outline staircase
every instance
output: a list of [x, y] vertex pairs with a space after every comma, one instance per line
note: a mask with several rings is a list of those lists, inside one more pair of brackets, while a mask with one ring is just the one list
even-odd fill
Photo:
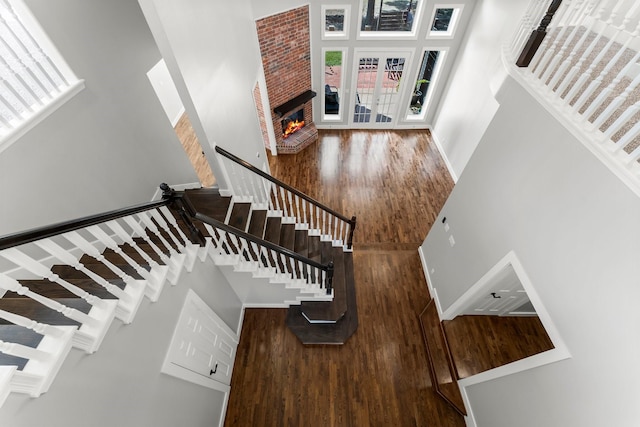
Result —
[[227, 195], [216, 189], [202, 189], [177, 192], [162, 184], [162, 200], [15, 234], [0, 238], [0, 365], [0, 406], [10, 393], [24, 393], [37, 397], [47, 391], [72, 347], [90, 354], [99, 350], [102, 341], [115, 319], [126, 324], [133, 322], [143, 299], [158, 301], [166, 284], [179, 285], [181, 273], [192, 270], [196, 262], [214, 262], [221, 270], [246, 307], [288, 307], [287, 325], [304, 344], [343, 344], [357, 329], [351, 245], [355, 221], [336, 216], [318, 203], [262, 172], [257, 174], [248, 165], [224, 151], [225, 158], [241, 168], [229, 168], [229, 174], [235, 178], [252, 176], [251, 195], [246, 191], [247, 179]]

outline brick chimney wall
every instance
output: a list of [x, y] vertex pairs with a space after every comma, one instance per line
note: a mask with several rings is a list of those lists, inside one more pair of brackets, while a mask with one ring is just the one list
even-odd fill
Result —
[[[266, 82], [269, 101], [272, 109], [306, 91], [311, 89], [311, 71], [309, 21], [309, 5], [301, 7], [270, 16], [256, 21], [257, 30]], [[271, 111], [278, 146], [282, 143], [282, 135], [281, 118]], [[312, 104], [310, 100], [305, 105], [305, 123], [312, 123]]]

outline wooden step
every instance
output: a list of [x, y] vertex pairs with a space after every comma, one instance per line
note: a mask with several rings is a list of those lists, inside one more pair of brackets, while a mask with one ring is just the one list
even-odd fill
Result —
[[[52, 299], [67, 298], [77, 298], [77, 296], [60, 285], [45, 279], [34, 279], [30, 280], [19, 280], [20, 284], [26, 286], [32, 291], [41, 295]], [[117, 299], [114, 295], [108, 292], [104, 287], [87, 277], [83, 279], [67, 279], [68, 282], [97, 297], [103, 299]], [[124, 290], [125, 285], [123, 281], [118, 279], [109, 282]]]
[[253, 210], [252, 212], [248, 229], [248, 233], [262, 239], [264, 238], [265, 232], [267, 214], [267, 210]]
[[267, 217], [264, 239], [279, 246], [280, 242], [280, 231], [282, 222], [280, 217]]
[[202, 188], [198, 189], [191, 189], [185, 190], [185, 193], [191, 203], [196, 209], [196, 210], [204, 215], [208, 216], [221, 222], [224, 222], [231, 202], [231, 197], [225, 197], [221, 196], [217, 188]]
[[245, 231], [247, 227], [248, 220], [249, 214], [251, 207], [251, 203], [234, 203], [232, 209], [229, 219], [226, 223], [229, 225], [240, 230]]
[[358, 316], [357, 312], [355, 284], [353, 270], [353, 257], [351, 252], [344, 252], [345, 285], [347, 308], [343, 317], [335, 323], [309, 323], [302, 313], [302, 306], [291, 306], [288, 310], [286, 319], [286, 323], [289, 328], [298, 338], [304, 345], [317, 345], [321, 344], [336, 345], [344, 344], [355, 332], [358, 326]]
[[300, 306], [301, 312], [309, 323], [334, 323], [338, 321], [343, 317], [347, 310], [347, 302], [345, 276], [344, 253], [341, 247], [332, 248], [333, 255], [330, 257], [334, 264], [333, 285], [333, 293], [334, 297], [332, 301], [303, 301]]
[[287, 224], [281, 224], [280, 230], [279, 245], [292, 251], [294, 251], [295, 247], [295, 224], [285, 223]]
[[[3, 341], [20, 344], [33, 348], [36, 348], [43, 338], [44, 336], [32, 330], [19, 326], [11, 324], [0, 319], [0, 335]], [[5, 353], [0, 352], [0, 365], [3, 366], [16, 365], [18, 370], [22, 370], [28, 361], [28, 359], [4, 354]]]
[[[27, 297], [21, 296], [13, 292], [7, 292], [0, 300], [0, 309], [18, 314], [41, 323], [53, 325], [61, 325], [80, 326], [79, 323], [66, 317], [62, 314], [43, 305]], [[89, 313], [92, 306], [80, 298], [60, 298], [55, 301], [68, 307], [76, 309], [84, 313]]]

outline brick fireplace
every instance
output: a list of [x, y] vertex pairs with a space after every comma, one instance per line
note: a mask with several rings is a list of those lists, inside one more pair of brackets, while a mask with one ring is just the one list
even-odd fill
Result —
[[[307, 5], [257, 20], [256, 24], [266, 82], [268, 99], [273, 111], [270, 112], [276, 139], [277, 153], [288, 154], [297, 153], [317, 140], [317, 131], [313, 121], [313, 114], [311, 98], [316, 94], [311, 91], [311, 76], [309, 22], [309, 6]], [[282, 119], [301, 109], [303, 109], [304, 127], [287, 137], [283, 137]]]

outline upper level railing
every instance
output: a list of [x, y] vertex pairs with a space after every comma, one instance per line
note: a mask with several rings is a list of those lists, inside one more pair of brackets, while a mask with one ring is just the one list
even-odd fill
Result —
[[292, 218], [299, 224], [303, 224], [309, 228], [310, 232], [330, 237], [334, 242], [340, 242], [348, 248], [352, 249], [353, 235], [356, 225], [356, 217], [354, 216], [350, 219], [326, 206], [303, 193], [275, 178], [218, 146], [215, 146], [216, 152], [220, 154], [227, 177], [227, 182], [231, 183], [233, 196], [239, 199], [248, 201], [262, 205], [262, 208], [281, 212], [285, 218]]
[[[512, 41], [506, 48], [504, 54], [510, 73], [534, 94], [538, 100], [557, 113], [563, 123], [631, 188], [640, 196], [640, 63], [640, 2], [633, 0], [566, 0], [558, 7], [558, 0], [544, 2], [532, 1]], [[526, 68], [519, 68], [514, 64], [524, 65], [522, 52], [530, 38], [540, 27], [544, 27], [547, 36], [539, 36], [539, 47]]]

